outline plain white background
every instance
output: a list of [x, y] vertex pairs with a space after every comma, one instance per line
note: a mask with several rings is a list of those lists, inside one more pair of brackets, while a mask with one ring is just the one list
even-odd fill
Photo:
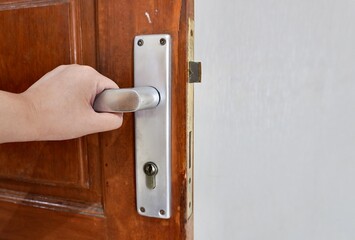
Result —
[[195, 240], [355, 240], [355, 0], [195, 0], [196, 25], [195, 40], [195, 59], [203, 62], [203, 83], [195, 87]]

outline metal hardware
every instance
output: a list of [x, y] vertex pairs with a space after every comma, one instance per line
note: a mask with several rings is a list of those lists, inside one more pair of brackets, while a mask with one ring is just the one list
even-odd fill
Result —
[[[186, 140], [187, 144], [186, 149], [186, 198], [185, 200], [186, 204], [186, 219], [188, 219], [192, 216], [193, 210], [193, 188], [194, 182], [193, 178], [194, 158], [194, 83], [193, 76], [189, 74], [187, 84], [187, 91], [186, 98], [187, 105], [186, 136]], [[187, 44], [188, 54], [188, 62], [193, 61], [194, 57], [194, 20], [189, 17], [188, 26], [188, 34], [189, 32]], [[189, 65], [189, 72], [194, 72], [193, 67]]]
[[146, 175], [146, 184], [147, 188], [152, 189], [154, 189], [156, 186], [156, 176], [158, 172], [158, 168], [153, 162], [149, 162], [145, 164], [143, 168], [144, 172]]
[[145, 35], [137, 36], [134, 40], [134, 88], [122, 89], [107, 89], [95, 97], [93, 108], [98, 112], [135, 112], [135, 138], [136, 194], [137, 212], [143, 216], [167, 219], [171, 217], [171, 101], [171, 39], [170, 35], [164, 34], [158, 35]]
[[145, 42], [141, 39], [139, 39], [137, 43], [139, 45], [137, 46], [142, 46], [144, 43]]
[[201, 82], [202, 74], [202, 67], [201, 62], [196, 62], [190, 61], [189, 64], [189, 83], [199, 83]]
[[159, 104], [160, 99], [159, 92], [153, 87], [136, 87], [138, 88], [115, 89], [108, 89], [97, 95], [93, 106], [95, 111], [100, 112], [134, 112], [139, 110], [143, 110], [147, 109], [154, 108]]
[[163, 38], [160, 39], [160, 44], [163, 45], [167, 44], [166, 43], [166, 40]]
[[[135, 113], [135, 125], [136, 181], [137, 211], [140, 215], [165, 219], [170, 218], [171, 214], [171, 113], [170, 109], [171, 101], [170, 93], [171, 89], [171, 39], [170, 35], [164, 34], [158, 35], [145, 35], [137, 36], [134, 40], [134, 83], [135, 87], [152, 86], [159, 92], [160, 98], [159, 105], [152, 109], [140, 111]], [[154, 173], [154, 171], [159, 171], [153, 175], [148, 177], [147, 173]], [[139, 44], [140, 41], [145, 44]]]

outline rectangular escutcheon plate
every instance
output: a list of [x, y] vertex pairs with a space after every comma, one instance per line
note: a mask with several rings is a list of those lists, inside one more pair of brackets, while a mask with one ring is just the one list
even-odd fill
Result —
[[171, 99], [170, 95], [171, 87], [171, 35], [163, 34], [157, 35], [146, 35], [136, 36], [134, 40], [134, 87], [151, 86], [157, 89], [160, 95], [160, 103], [156, 108], [152, 109], [139, 111], [135, 113], [135, 132], [136, 182], [137, 210], [140, 215], [151, 217], [167, 219], [171, 217], [171, 110]]

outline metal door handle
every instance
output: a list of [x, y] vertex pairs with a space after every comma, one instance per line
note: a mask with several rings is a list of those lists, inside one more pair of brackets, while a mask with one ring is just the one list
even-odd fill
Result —
[[160, 95], [157, 89], [153, 87], [137, 87], [135, 88], [113, 89], [108, 89], [97, 95], [93, 106], [94, 110], [98, 112], [133, 112], [141, 110], [149, 109], [157, 107], [160, 101]]
[[[171, 217], [171, 102], [171, 37], [167, 34], [145, 35], [136, 36], [134, 40], [134, 88], [122, 89], [108, 89], [96, 96], [93, 107], [98, 112], [135, 112], [134, 116], [135, 120], [135, 150], [136, 190], [136, 206], [138, 214], [143, 216], [167, 219]], [[138, 110], [150, 109], [146, 111], [140, 111]]]

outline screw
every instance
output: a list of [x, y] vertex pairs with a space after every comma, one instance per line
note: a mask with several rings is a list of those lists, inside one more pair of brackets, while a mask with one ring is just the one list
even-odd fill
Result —
[[144, 42], [142, 39], [139, 39], [137, 43], [139, 47], [140, 46], [143, 46]]
[[160, 214], [163, 215], [165, 215], [165, 211], [164, 210], [160, 210]]
[[145, 208], [144, 207], [140, 207], [140, 211], [144, 213], [145, 212]]
[[166, 39], [162, 38], [160, 40], [160, 44], [163, 45], [167, 44], [166, 43]]

